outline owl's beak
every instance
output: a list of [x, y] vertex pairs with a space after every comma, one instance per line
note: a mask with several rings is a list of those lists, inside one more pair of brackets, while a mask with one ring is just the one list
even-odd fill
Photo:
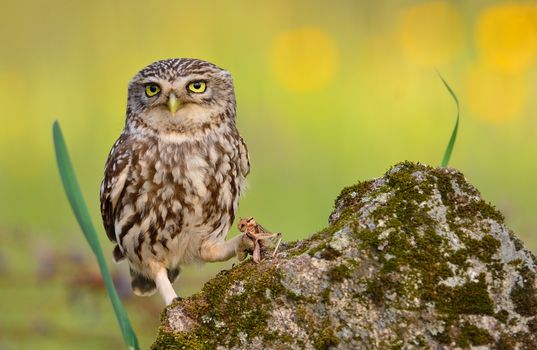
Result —
[[174, 93], [170, 93], [167, 103], [168, 108], [172, 114], [176, 114], [175, 113], [180, 107], [180, 101], [179, 101]]

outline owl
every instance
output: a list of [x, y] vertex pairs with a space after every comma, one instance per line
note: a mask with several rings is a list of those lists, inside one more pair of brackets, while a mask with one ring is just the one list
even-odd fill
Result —
[[177, 296], [172, 286], [183, 265], [204, 262], [225, 261], [237, 255], [241, 260], [253, 246], [252, 240], [243, 233], [227, 241], [226, 236], [235, 217], [239, 199], [245, 188], [245, 180], [250, 168], [247, 148], [236, 127], [236, 104], [231, 74], [211, 63], [196, 59], [180, 58], [157, 61], [142, 69], [129, 83], [125, 127], [109, 153], [100, 193], [102, 219], [108, 238], [115, 243], [113, 257], [116, 262], [126, 259], [129, 265], [133, 292], [138, 295], [150, 295], [158, 291], [168, 306]]

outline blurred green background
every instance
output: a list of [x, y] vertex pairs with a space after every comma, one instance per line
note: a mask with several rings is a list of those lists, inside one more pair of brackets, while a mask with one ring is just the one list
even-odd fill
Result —
[[[0, 289], [0, 349], [110, 349], [122, 347], [121, 337], [94, 261], [64, 197], [53, 156], [51, 125], [54, 119], [60, 120], [83, 191], [99, 229], [98, 192], [108, 151], [124, 125], [127, 81], [142, 67], [160, 58], [195, 57], [211, 61], [233, 73], [236, 85], [239, 127], [249, 147], [252, 165], [249, 191], [241, 202], [239, 216], [254, 216], [267, 228], [284, 233], [286, 240], [302, 238], [324, 227], [334, 199], [343, 186], [382, 175], [389, 166], [404, 159], [438, 165], [454, 124], [455, 106], [434, 70], [439, 70], [459, 96], [462, 109], [461, 129], [450, 165], [463, 171], [469, 180], [506, 215], [508, 223], [533, 251], [537, 251], [536, 189], [534, 183], [537, 176], [537, 1], [322, 1], [318, 0], [257, 2], [236, 0], [203, 2], [189, 1], [3, 1], [0, 16]], [[125, 265], [110, 265], [144, 349], [154, 340], [162, 304], [158, 297], [146, 299], [131, 296]], [[199, 290], [205, 280], [231, 263], [188, 268], [175, 287], [183, 297]], [[103, 248], [108, 252], [112, 249], [101, 228]]]

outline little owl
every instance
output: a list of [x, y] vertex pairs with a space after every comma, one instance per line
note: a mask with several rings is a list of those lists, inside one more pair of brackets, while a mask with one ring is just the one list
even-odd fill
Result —
[[195, 59], [180, 58], [158, 61], [142, 69], [129, 83], [125, 128], [112, 148], [105, 166], [105, 174], [100, 193], [102, 218], [109, 239], [116, 243], [113, 252], [115, 261], [128, 260], [133, 292], [138, 295], [152, 295], [157, 289], [168, 306], [177, 296], [171, 283], [178, 277], [181, 265], [199, 262], [225, 261], [236, 255], [242, 260], [253, 245], [252, 240], [243, 234], [225, 241], [237, 209], [239, 197], [243, 191], [250, 166], [247, 148], [236, 127], [236, 104], [231, 74], [209, 62]]

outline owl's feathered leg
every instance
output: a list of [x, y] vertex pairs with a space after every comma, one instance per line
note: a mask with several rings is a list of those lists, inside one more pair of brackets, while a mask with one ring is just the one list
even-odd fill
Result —
[[170, 281], [168, 277], [168, 273], [166, 268], [162, 268], [157, 272], [155, 280], [156, 286], [158, 290], [166, 305], [170, 305], [177, 296]]
[[253, 250], [254, 242], [246, 234], [240, 234], [227, 241], [221, 242], [207, 241], [203, 243], [200, 250], [202, 259], [207, 262], [226, 261], [235, 256], [240, 260], [246, 258], [247, 254]]

